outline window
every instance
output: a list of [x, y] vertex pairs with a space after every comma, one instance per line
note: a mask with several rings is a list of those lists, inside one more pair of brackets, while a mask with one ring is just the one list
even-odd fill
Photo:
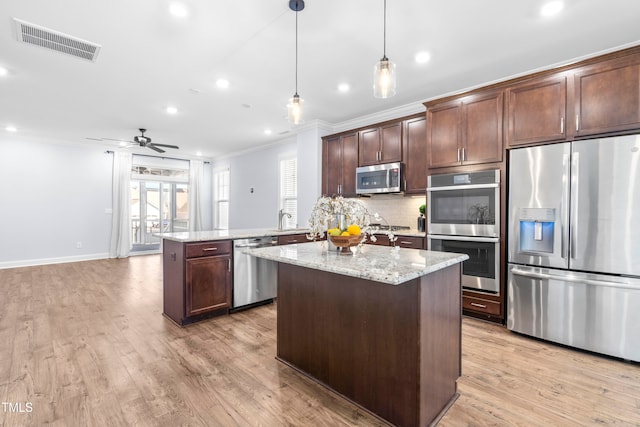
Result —
[[283, 228], [296, 228], [298, 223], [297, 214], [297, 160], [294, 156], [293, 158], [284, 159], [280, 160], [280, 201], [279, 206], [282, 211], [289, 214], [290, 216], [285, 215], [282, 222]]
[[223, 169], [225, 170], [220, 170], [214, 173], [214, 228], [219, 229], [229, 229], [229, 186], [230, 176], [229, 169]]
[[131, 175], [131, 195], [130, 206], [132, 251], [141, 251], [156, 250], [160, 248], [160, 237], [154, 236], [155, 233], [188, 231], [189, 225], [188, 192], [189, 192], [189, 161], [154, 158], [146, 156], [133, 156]]

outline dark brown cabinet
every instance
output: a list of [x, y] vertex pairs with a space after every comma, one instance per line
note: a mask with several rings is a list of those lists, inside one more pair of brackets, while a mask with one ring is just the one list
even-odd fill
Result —
[[352, 196], [356, 196], [356, 191], [355, 172], [358, 165], [358, 133], [352, 133], [323, 139], [323, 156], [322, 179], [322, 193], [331, 196], [335, 195]]
[[636, 129], [640, 127], [640, 55], [631, 55], [579, 68], [574, 74], [575, 96], [575, 136], [583, 136]]
[[471, 94], [460, 99], [451, 100], [440, 104], [429, 105], [427, 109], [427, 137], [428, 163], [430, 168], [436, 168], [487, 163], [501, 162], [503, 155], [503, 91]]
[[543, 142], [560, 141], [567, 139], [567, 78], [565, 74], [556, 76], [541, 78], [511, 87], [507, 90], [508, 116], [507, 146], [513, 146]]
[[419, 117], [403, 121], [403, 155], [405, 186], [405, 193], [425, 193], [426, 189], [427, 175], [427, 137], [426, 114]]
[[397, 240], [395, 241], [395, 245], [403, 248], [420, 249], [425, 249], [425, 239], [420, 237], [408, 236], [396, 236]]
[[402, 122], [396, 122], [377, 127], [363, 130], [359, 132], [359, 166], [363, 166], [402, 161]]
[[284, 235], [278, 236], [278, 245], [284, 245], [302, 243], [310, 242], [311, 240], [307, 239], [307, 235], [305, 234], [292, 234], [290, 235]]
[[163, 244], [163, 314], [181, 326], [212, 315], [228, 313], [232, 303], [232, 244], [231, 240], [187, 243], [164, 239]]
[[500, 301], [496, 301], [484, 298], [480, 295], [474, 296], [463, 294], [462, 299], [462, 307], [466, 314], [467, 311], [471, 312], [478, 317], [488, 316], [489, 318], [494, 317], [502, 318], [502, 305]]

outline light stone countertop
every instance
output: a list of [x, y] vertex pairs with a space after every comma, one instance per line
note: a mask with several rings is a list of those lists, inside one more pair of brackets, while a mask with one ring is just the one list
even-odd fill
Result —
[[262, 228], [256, 228], [254, 229], [238, 229], [191, 232], [155, 233], [154, 236], [178, 242], [197, 242], [217, 240], [229, 240], [262, 237], [309, 233], [310, 230], [306, 228], [286, 229], [281, 230]]
[[254, 256], [275, 261], [384, 283], [392, 285], [398, 285], [413, 279], [426, 275], [468, 259], [467, 254], [462, 254], [390, 247], [373, 245], [363, 245], [357, 248], [352, 248], [354, 255], [341, 255], [334, 249], [329, 249], [327, 241], [250, 249], [244, 252]]

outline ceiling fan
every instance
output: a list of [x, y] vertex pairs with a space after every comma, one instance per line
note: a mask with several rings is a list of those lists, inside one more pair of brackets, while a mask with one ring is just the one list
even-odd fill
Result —
[[152, 143], [152, 139], [149, 137], [144, 135], [147, 129], [141, 128], [139, 130], [141, 134], [134, 136], [132, 141], [126, 141], [117, 139], [107, 138], [87, 138], [87, 139], [103, 141], [115, 141], [139, 145], [140, 147], [144, 147], [149, 148], [159, 153], [163, 153], [166, 151], [159, 147], [171, 148], [175, 149], [179, 149], [179, 147], [175, 145]]

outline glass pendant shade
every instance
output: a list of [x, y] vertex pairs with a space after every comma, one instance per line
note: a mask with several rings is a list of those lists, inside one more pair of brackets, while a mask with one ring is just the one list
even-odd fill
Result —
[[386, 98], [394, 96], [396, 93], [396, 65], [384, 56], [374, 67], [374, 97], [379, 98]]
[[288, 118], [289, 122], [294, 124], [298, 124], [302, 122], [303, 101], [296, 92], [293, 97], [289, 101], [287, 105], [288, 113]]

